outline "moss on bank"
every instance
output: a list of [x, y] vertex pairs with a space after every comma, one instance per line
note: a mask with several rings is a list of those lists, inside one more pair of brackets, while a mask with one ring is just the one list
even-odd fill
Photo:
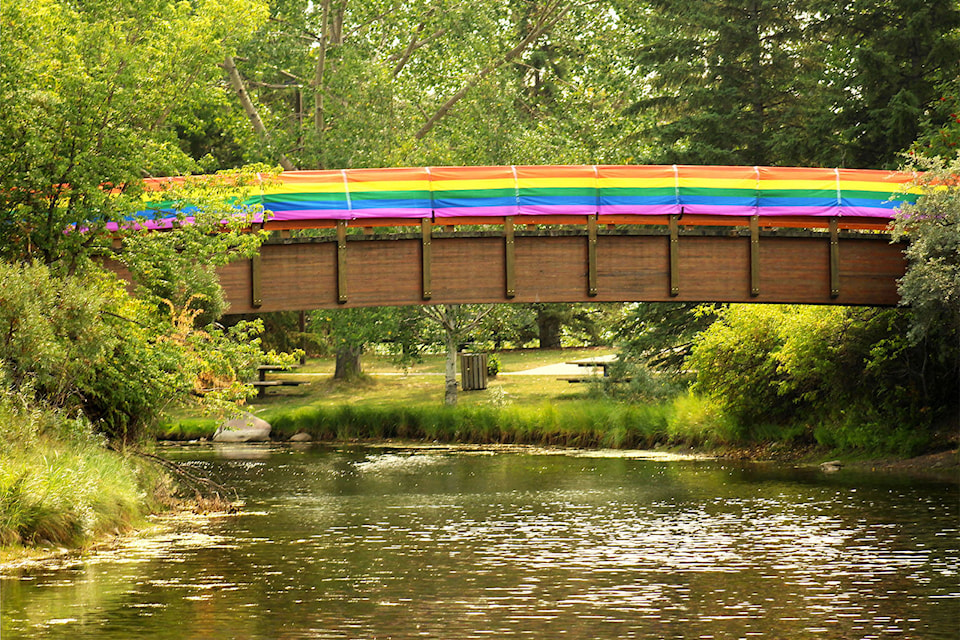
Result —
[[170, 489], [165, 476], [151, 464], [137, 457], [108, 449], [103, 438], [95, 434], [87, 420], [70, 418], [53, 409], [38, 407], [17, 394], [0, 390], [0, 423], [6, 433], [0, 443], [0, 456], [4, 460], [0, 472], [0, 545], [44, 545], [80, 547], [103, 535], [127, 530], [139, 523], [145, 515], [160, 508]]

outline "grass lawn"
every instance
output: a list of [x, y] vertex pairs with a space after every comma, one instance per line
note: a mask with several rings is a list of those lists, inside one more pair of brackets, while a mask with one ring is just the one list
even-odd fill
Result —
[[[334, 358], [312, 358], [295, 372], [270, 374], [270, 378], [307, 380], [302, 386], [270, 388], [263, 397], [252, 398], [246, 409], [268, 421], [277, 416], [308, 406], [334, 407], [348, 405], [384, 408], [409, 407], [440, 407], [444, 401], [444, 355], [429, 355], [420, 363], [405, 369], [398, 368], [386, 357], [367, 353], [362, 359], [365, 375], [362, 379], [348, 382], [333, 380]], [[567, 383], [552, 375], [499, 375], [489, 380], [487, 390], [459, 392], [459, 407], [534, 406], [586, 398], [589, 385]], [[509, 374], [577, 359], [613, 354], [614, 348], [570, 348], [550, 350], [529, 349], [500, 352], [501, 374]], [[211, 432], [218, 418], [188, 415], [174, 417], [167, 429], [179, 425], [182, 438]]]

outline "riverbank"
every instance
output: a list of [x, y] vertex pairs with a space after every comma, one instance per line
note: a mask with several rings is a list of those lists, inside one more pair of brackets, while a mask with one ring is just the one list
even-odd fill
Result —
[[[897, 432], [887, 439], [879, 425], [872, 428], [871, 446], [843, 447], [820, 439], [831, 434], [830, 424], [737, 425], [712, 401], [685, 390], [658, 400], [627, 401], [610, 396], [611, 387], [601, 379], [572, 385], [555, 371], [563, 362], [612, 355], [611, 349], [509, 351], [500, 355], [501, 373], [482, 391], [461, 392], [458, 407], [443, 407], [442, 357], [429, 357], [412, 369], [399, 370], [385, 359], [365, 355], [364, 369], [370, 373], [355, 381], [337, 381], [332, 378], [333, 360], [314, 360], [306, 367], [276, 375], [302, 383], [296, 387], [277, 387], [251, 403], [249, 410], [273, 425], [272, 438], [280, 442], [303, 433], [316, 441], [373, 441], [393, 439], [446, 443], [502, 444], [509, 443], [563, 447], [696, 450], [738, 459], [825, 460], [836, 458], [903, 459], [957, 447], [957, 431], [948, 427], [923, 443]], [[211, 439], [218, 425], [218, 419], [180, 415], [157, 433], [159, 439], [180, 440]]]
[[160, 467], [130, 452], [111, 450], [85, 419], [66, 416], [62, 411], [37, 405], [12, 392], [1, 392], [0, 397], [0, 422], [6, 431], [0, 442], [0, 456], [4, 460], [0, 472], [0, 554], [19, 554], [21, 549], [32, 547], [51, 549], [80, 548], [110, 536], [115, 536], [142, 526], [147, 516], [175, 505], [173, 483]]

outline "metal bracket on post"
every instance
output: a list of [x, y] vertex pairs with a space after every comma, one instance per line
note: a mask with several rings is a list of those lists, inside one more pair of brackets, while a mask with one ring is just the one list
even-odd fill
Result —
[[346, 240], [347, 222], [343, 220], [338, 220], [336, 229], [337, 233], [337, 277], [338, 303], [343, 304], [347, 302], [347, 267]]
[[251, 289], [251, 306], [254, 308], [260, 308], [262, 305], [262, 288], [261, 265], [261, 256], [259, 252], [250, 259]]
[[515, 239], [514, 220], [512, 216], [507, 216], [504, 220], [505, 256], [505, 294], [508, 299], [512, 299], [516, 296], [515, 277]]
[[750, 219], [750, 274], [751, 288], [750, 295], [756, 298], [760, 293], [760, 264], [759, 241], [759, 215], [753, 215]]
[[431, 269], [432, 261], [432, 220], [425, 218], [421, 220], [421, 251], [422, 273], [422, 300], [430, 300], [432, 296]]
[[831, 298], [837, 298], [840, 294], [840, 282], [839, 265], [840, 259], [839, 252], [838, 229], [838, 223], [836, 218], [830, 218], [829, 224], [830, 240], [830, 294]]
[[678, 228], [679, 215], [670, 215], [669, 220], [669, 233], [670, 235], [669, 246], [670, 296], [678, 296], [680, 292], [679, 283], [679, 251]]
[[594, 215], [588, 217], [588, 295], [593, 297], [598, 295], [597, 255], [597, 217]]

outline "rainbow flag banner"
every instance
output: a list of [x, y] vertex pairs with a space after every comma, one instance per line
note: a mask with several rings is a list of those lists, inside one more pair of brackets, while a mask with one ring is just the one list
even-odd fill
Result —
[[914, 177], [909, 173], [874, 170], [815, 168], [681, 165], [639, 166], [578, 165], [574, 166], [498, 166], [359, 169], [283, 172], [244, 204], [261, 204], [270, 220], [307, 223], [311, 221], [475, 217], [594, 215], [666, 215], [683, 213], [722, 216], [855, 217], [889, 220], [903, 202], [914, 202], [919, 192], [908, 185]]

